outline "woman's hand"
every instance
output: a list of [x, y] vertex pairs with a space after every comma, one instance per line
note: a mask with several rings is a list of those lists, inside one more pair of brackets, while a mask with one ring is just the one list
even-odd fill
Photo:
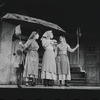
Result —
[[57, 44], [57, 41], [56, 40], [52, 40], [51, 43], [52, 45]]
[[57, 43], [57, 41], [55, 39], [51, 41], [55, 42], [53, 43]]
[[19, 45], [23, 45], [22, 40], [21, 42], [20, 40]]
[[76, 48], [80, 47], [79, 46], [79, 44], [77, 44]]
[[19, 46], [20, 44], [23, 49], [24, 46], [21, 40], [19, 43]]

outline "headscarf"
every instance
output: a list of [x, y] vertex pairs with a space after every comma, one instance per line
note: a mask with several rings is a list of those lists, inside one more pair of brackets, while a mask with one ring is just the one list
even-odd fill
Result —
[[44, 38], [50, 37], [51, 38], [52, 33], [53, 35], [52, 30], [48, 30], [50, 31], [46, 31], [43, 35], [41, 39], [42, 40]]

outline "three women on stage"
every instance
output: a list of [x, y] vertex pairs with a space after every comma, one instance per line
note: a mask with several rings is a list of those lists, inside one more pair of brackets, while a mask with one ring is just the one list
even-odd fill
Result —
[[[53, 86], [55, 80], [59, 80], [59, 86], [63, 85], [62, 84], [62, 81], [65, 81], [65, 85], [68, 86], [67, 81], [67, 80], [71, 80], [70, 70], [70, 66], [68, 57], [67, 53], [68, 51], [70, 52], [74, 52], [79, 46], [79, 44], [77, 44], [75, 48], [72, 49], [68, 44], [66, 41], [65, 37], [64, 36], [60, 36], [59, 38], [60, 42], [58, 45], [57, 42], [54, 38], [53, 40], [53, 34], [52, 30], [48, 30], [50, 31], [46, 31], [43, 35], [41, 39], [41, 41], [42, 45], [45, 50], [44, 54], [43, 55], [42, 65], [41, 70], [41, 79], [45, 80], [44, 81], [44, 86]], [[37, 42], [36, 43], [36, 39], [40, 38], [38, 33], [33, 31], [31, 35], [25, 44], [22, 44], [22, 42], [18, 43], [25, 49], [28, 48], [28, 52], [27, 52], [24, 68], [23, 78], [24, 76], [26, 79], [26, 85], [28, 85], [27, 80], [28, 82], [28, 77], [32, 77], [33, 79], [33, 80], [38, 78], [38, 71], [39, 59], [38, 52], [39, 46]], [[33, 81], [34, 85], [36, 81]]]

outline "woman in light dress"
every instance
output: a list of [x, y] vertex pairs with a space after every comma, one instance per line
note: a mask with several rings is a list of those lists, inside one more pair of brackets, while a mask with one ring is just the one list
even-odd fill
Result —
[[36, 84], [36, 80], [38, 77], [38, 67], [39, 59], [38, 52], [39, 46], [37, 42], [36, 43], [36, 39], [40, 38], [39, 37], [39, 34], [36, 32], [34, 30], [25, 44], [22, 44], [22, 42], [20, 42], [20, 46], [21, 44], [23, 48], [26, 49], [27, 49], [27, 55], [26, 56], [24, 70], [23, 77], [25, 77], [26, 85], [30, 85], [28, 84], [29, 78], [32, 78], [32, 85], [35, 85]]
[[42, 46], [44, 47], [45, 51], [43, 57], [42, 66], [41, 75], [41, 79], [44, 79], [44, 86], [48, 86], [46, 85], [51, 86], [53, 86], [53, 81], [57, 79], [56, 70], [56, 63], [55, 58], [54, 45], [57, 41], [53, 39], [53, 35], [52, 30], [48, 30], [50, 31], [46, 31], [43, 35], [41, 39], [42, 41]]
[[68, 44], [67, 42], [66, 44], [66, 40], [64, 36], [60, 36], [59, 38], [60, 42], [57, 46], [57, 69], [58, 79], [60, 84], [58, 85], [61, 86], [62, 85], [62, 81], [65, 81], [65, 86], [70, 86], [67, 84], [67, 80], [71, 80], [70, 70], [70, 66], [68, 57], [67, 52], [69, 51], [70, 52], [74, 52], [79, 46], [79, 45], [78, 43], [76, 47], [72, 49]]

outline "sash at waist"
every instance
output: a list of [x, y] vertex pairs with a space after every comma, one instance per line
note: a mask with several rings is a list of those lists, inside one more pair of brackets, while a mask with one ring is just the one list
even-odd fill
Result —
[[67, 54], [67, 52], [65, 51], [59, 51], [59, 54]]
[[38, 50], [29, 50], [26, 52], [33, 52], [31, 51], [35, 52], [38, 52]]

